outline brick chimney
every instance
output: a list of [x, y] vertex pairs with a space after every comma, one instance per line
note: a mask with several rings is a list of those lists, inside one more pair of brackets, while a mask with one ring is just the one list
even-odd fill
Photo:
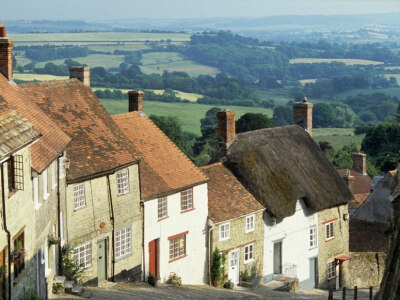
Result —
[[7, 37], [6, 31], [6, 27], [4, 27], [0, 22], [0, 73], [5, 76], [8, 80], [12, 80], [13, 76], [13, 44], [14, 46], [13, 40]]
[[217, 131], [217, 135], [219, 143], [220, 150], [222, 151], [225, 156], [226, 152], [226, 151], [232, 143], [234, 139], [236, 134], [235, 121], [235, 111], [229, 110], [224, 110], [217, 112], [217, 122], [218, 126]]
[[366, 154], [362, 153], [358, 151], [357, 153], [353, 153], [353, 165], [352, 169], [357, 171], [363, 174], [363, 175], [367, 175], [366, 162]]
[[351, 175], [351, 171], [348, 169], [347, 168], [345, 175], [344, 174], [343, 179], [351, 192], [354, 193], [354, 189], [355, 177]]
[[70, 73], [70, 79], [75, 78], [76, 78], [82, 82], [83, 82], [83, 84], [89, 87], [90, 87], [90, 69], [89, 67], [75, 66], [74, 66], [69, 69]]
[[139, 90], [135, 90], [131, 91], [128, 91], [129, 103], [129, 107], [128, 111], [130, 112], [133, 111], [142, 112], [143, 108], [143, 102], [144, 92]]
[[312, 114], [313, 104], [309, 102], [308, 102], [306, 97], [304, 97], [302, 102], [295, 102], [293, 105], [293, 116], [294, 124], [297, 124], [301, 126], [312, 136]]

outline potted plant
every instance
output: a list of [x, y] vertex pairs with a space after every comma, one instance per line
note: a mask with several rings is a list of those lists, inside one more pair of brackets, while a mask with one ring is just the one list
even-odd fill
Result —
[[178, 276], [175, 272], [171, 272], [168, 278], [167, 282], [168, 284], [172, 284], [175, 288], [176, 287], [181, 285], [182, 281], [181, 277]]
[[18, 242], [15, 246], [13, 250], [10, 253], [10, 257], [13, 262], [23, 259], [26, 255], [27, 254], [25, 248], [24, 250], [23, 246], [21, 242]]
[[149, 284], [155, 287], [157, 286], [158, 278], [151, 273], [149, 273], [147, 280], [148, 284]]
[[60, 238], [55, 236], [54, 232], [53, 234], [48, 236], [48, 244], [49, 246], [54, 245], [56, 245], [60, 243]]

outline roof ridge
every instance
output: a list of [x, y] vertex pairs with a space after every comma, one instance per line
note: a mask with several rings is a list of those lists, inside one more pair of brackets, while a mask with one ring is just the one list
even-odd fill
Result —
[[219, 165], [223, 166], [222, 162], [217, 162], [204, 166], [198, 167], [201, 169], [209, 169], [213, 167], [215, 167]]

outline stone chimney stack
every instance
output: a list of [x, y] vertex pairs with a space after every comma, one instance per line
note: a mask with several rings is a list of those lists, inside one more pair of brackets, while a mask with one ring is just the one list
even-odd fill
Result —
[[85, 85], [89, 87], [90, 87], [90, 68], [88, 67], [76, 66], [74, 66], [69, 69], [70, 71], [70, 79], [75, 78], [76, 78], [80, 81]]
[[6, 27], [4, 27], [0, 22], [0, 73], [4, 76], [10, 81], [13, 77], [13, 44], [14, 46], [13, 40], [7, 37], [6, 31]]
[[313, 104], [309, 102], [308, 102], [306, 97], [304, 97], [302, 102], [295, 102], [293, 105], [293, 116], [294, 124], [297, 124], [301, 126], [312, 136], [312, 114]]
[[235, 137], [236, 133], [235, 115], [235, 111], [229, 110], [224, 110], [217, 112], [217, 123], [218, 127], [217, 129], [217, 133], [220, 149], [226, 155], [226, 151], [232, 143]]
[[353, 169], [363, 174], [363, 175], [367, 175], [366, 162], [366, 154], [362, 153], [358, 151], [357, 153], [353, 153]]
[[343, 179], [351, 192], [354, 193], [354, 189], [355, 177], [351, 175], [351, 171], [347, 169], [346, 172], [345, 177], [344, 175]]
[[130, 91], [128, 92], [129, 100], [129, 112], [134, 111], [141, 112], [143, 109], [143, 102], [144, 92], [139, 90], [133, 90], [135, 91]]

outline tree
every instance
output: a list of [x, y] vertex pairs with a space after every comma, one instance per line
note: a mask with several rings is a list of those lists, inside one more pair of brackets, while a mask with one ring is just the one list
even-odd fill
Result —
[[275, 108], [273, 112], [273, 119], [276, 125], [277, 126], [281, 126], [293, 124], [293, 107], [291, 106], [279, 106]]
[[396, 119], [397, 122], [400, 123], [400, 103], [399, 103], [397, 108]]
[[238, 133], [255, 130], [265, 128], [273, 127], [274, 125], [274, 121], [270, 119], [265, 115], [260, 113], [246, 113], [240, 117], [236, 123], [236, 132]]
[[334, 123], [335, 115], [335, 110], [329, 104], [323, 103], [317, 103], [314, 105], [313, 112], [313, 126], [319, 128], [317, 127], [323, 128], [332, 127]]

